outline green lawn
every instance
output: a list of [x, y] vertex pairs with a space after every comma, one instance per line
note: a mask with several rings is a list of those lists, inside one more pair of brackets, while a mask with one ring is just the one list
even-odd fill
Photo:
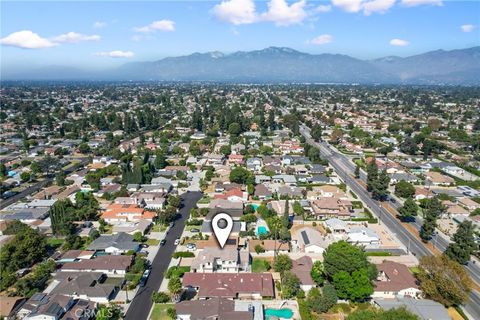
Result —
[[409, 270], [414, 274], [418, 274], [420, 271], [421, 270], [417, 267], [410, 267]]
[[146, 242], [147, 245], [152, 246], [158, 246], [160, 242], [160, 240], [156, 239], [148, 239]]
[[56, 249], [57, 248], [61, 246], [65, 241], [64, 239], [54, 238], [47, 238], [47, 244], [51, 247]]
[[174, 304], [162, 304], [156, 303], [154, 305], [150, 320], [171, 320], [171, 319], [167, 314], [167, 309], [171, 307], [174, 307]]
[[266, 259], [260, 258], [254, 258], [252, 262], [252, 272], [256, 272], [258, 273], [263, 272], [267, 272], [270, 268], [270, 264]]
[[167, 226], [160, 224], [156, 224], [158, 225], [154, 225], [151, 230], [153, 232], [164, 232], [166, 230]]

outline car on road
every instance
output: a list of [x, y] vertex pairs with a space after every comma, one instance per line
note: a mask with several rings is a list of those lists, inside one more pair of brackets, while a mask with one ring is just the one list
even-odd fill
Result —
[[7, 199], [12, 197], [18, 194], [18, 192], [12, 191], [7, 191], [3, 193], [2, 198], [3, 199]]
[[141, 287], [145, 286], [146, 282], [147, 281], [150, 274], [150, 269], [146, 269], [148, 270], [145, 270], [139, 282], [139, 286]]
[[193, 243], [188, 243], [186, 246], [187, 249], [190, 250], [195, 251], [196, 249], [196, 245]]
[[190, 232], [195, 233], [197, 233], [201, 231], [197, 228], [192, 228], [190, 231]]
[[172, 222], [169, 224], [169, 228], [172, 228], [175, 224], [176, 223]]
[[163, 238], [160, 242], [160, 246], [164, 246], [166, 244], [166, 240], [164, 239]]
[[174, 245], [179, 245], [180, 243], [180, 239], [178, 238], [174, 241]]

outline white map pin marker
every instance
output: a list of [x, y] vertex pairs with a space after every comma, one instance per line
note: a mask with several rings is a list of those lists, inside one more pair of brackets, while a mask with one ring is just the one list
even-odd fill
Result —
[[233, 220], [230, 215], [229, 215], [225, 213], [218, 213], [213, 217], [212, 222], [212, 228], [217, 239], [221, 247], [222, 248], [223, 248], [228, 238], [233, 227]]

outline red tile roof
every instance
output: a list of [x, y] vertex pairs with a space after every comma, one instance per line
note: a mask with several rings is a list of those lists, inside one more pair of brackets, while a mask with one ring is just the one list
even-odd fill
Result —
[[184, 287], [190, 286], [199, 288], [198, 294], [200, 298], [214, 297], [235, 298], [240, 294], [259, 294], [263, 297], [274, 297], [274, 284], [272, 276], [270, 273], [193, 273], [186, 273], [183, 278], [182, 282]]

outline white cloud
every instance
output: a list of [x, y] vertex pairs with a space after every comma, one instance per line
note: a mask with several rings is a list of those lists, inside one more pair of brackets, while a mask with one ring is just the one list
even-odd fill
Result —
[[76, 43], [84, 41], [99, 41], [101, 36], [97, 35], [87, 35], [74, 32], [68, 32], [68, 33], [57, 36], [52, 39], [53, 42], [58, 43]]
[[395, 3], [396, 0], [371, 0], [373, 1], [368, 1], [364, 3], [363, 4], [363, 11], [365, 15], [369, 15], [376, 12], [380, 13], [384, 13], [390, 9]]
[[28, 49], [36, 49], [52, 47], [57, 45], [57, 44], [47, 39], [43, 38], [36, 33], [35, 33], [30, 30], [23, 30], [21, 31], [15, 32], [1, 39], [0, 38], [0, 43], [4, 45], [11, 46]]
[[168, 20], [165, 19], [161, 20], [155, 21], [150, 24], [146, 26], [134, 28], [135, 31], [144, 33], [148, 33], [158, 31], [172, 32], [175, 31], [175, 22], [171, 20]]
[[104, 52], [98, 52], [94, 54], [97, 56], [105, 57], [118, 58], [131, 58], [134, 56], [134, 52], [130, 51], [126, 51], [114, 50], [116, 51]]
[[443, 5], [443, 1], [441, 0], [401, 0], [402, 5], [409, 7], [411, 7], [423, 5], [432, 5], [441, 6]]
[[306, 0], [301, 0], [290, 5], [284, 0], [271, 0], [268, 4], [268, 11], [262, 14], [261, 17], [262, 20], [274, 22], [277, 26], [286, 26], [300, 23], [308, 16], [304, 9], [306, 4]]
[[409, 45], [409, 42], [406, 40], [398, 39], [396, 38], [389, 41], [390, 45], [395, 46], [405, 46]]
[[365, 15], [369, 15], [372, 13], [384, 13], [387, 11], [395, 4], [396, 0], [332, 0], [332, 4], [337, 7], [347, 12], [354, 13], [362, 11]]
[[214, 6], [213, 13], [217, 19], [225, 22], [235, 24], [233, 25], [249, 24], [253, 23], [257, 21], [257, 16], [254, 1], [252, 0], [225, 0], [220, 3]]
[[307, 43], [316, 45], [320, 45], [327, 44], [331, 42], [332, 42], [333, 38], [331, 35], [327, 34], [323, 34], [308, 41]]
[[316, 7], [314, 11], [318, 13], [322, 13], [329, 12], [331, 11], [331, 7], [333, 6], [330, 5], [320, 5]]
[[465, 24], [460, 27], [463, 32], [472, 32], [474, 30], [475, 26], [471, 24]]
[[362, 5], [362, 1], [364, 0], [332, 0], [332, 4], [337, 7], [338, 7], [347, 12], [352, 12], [352, 13], [361, 11]]
[[103, 28], [107, 26], [107, 23], [103, 21], [96, 21], [95, 23], [94, 21], [93, 28]]

